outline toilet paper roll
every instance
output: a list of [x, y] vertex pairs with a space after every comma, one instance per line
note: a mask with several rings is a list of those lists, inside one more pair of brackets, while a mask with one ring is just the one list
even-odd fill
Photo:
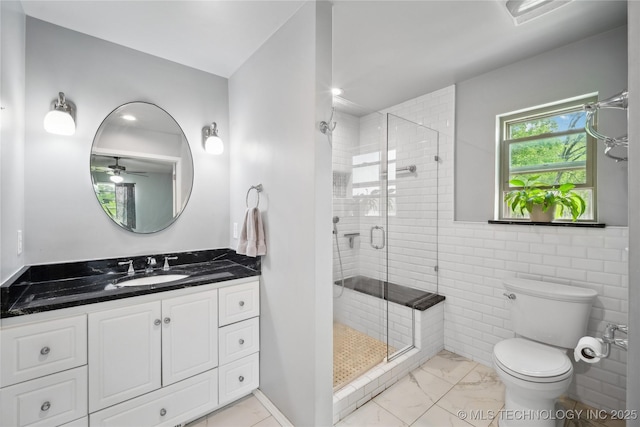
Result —
[[597, 356], [604, 354], [604, 343], [601, 339], [588, 336], [580, 338], [580, 339], [574, 350], [574, 357], [576, 361], [583, 361], [587, 363], [598, 363], [602, 358]]

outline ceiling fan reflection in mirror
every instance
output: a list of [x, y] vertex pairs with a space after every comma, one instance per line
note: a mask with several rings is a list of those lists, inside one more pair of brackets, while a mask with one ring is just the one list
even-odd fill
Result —
[[[115, 159], [115, 164], [111, 164], [106, 166], [92, 166], [92, 171], [104, 172], [111, 175], [109, 179], [113, 182], [117, 184], [123, 182], [124, 180], [123, 174], [135, 175], [145, 177], [147, 177], [146, 172], [142, 171], [129, 171], [125, 166], [120, 164], [119, 162], [122, 157], [114, 156], [112, 157], [105, 157], [105, 159]], [[98, 157], [103, 157], [101, 156], [95, 156]]]

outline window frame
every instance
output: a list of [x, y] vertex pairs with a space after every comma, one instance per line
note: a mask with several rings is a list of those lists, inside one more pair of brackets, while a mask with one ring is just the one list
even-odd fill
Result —
[[[497, 116], [497, 148], [498, 152], [497, 183], [497, 205], [498, 219], [511, 221], [520, 219], [506, 215], [509, 211], [504, 200], [504, 194], [509, 191], [520, 189], [522, 187], [510, 187], [509, 150], [511, 144], [544, 139], [546, 138], [571, 135], [581, 133], [578, 129], [541, 134], [533, 136], [515, 139], [506, 139], [509, 124], [540, 118], [578, 111], [586, 104], [592, 102], [597, 102], [598, 98], [597, 93], [594, 93], [539, 106]], [[583, 130], [586, 137], [586, 159], [585, 163], [586, 175], [586, 182], [582, 184], [576, 184], [576, 189], [584, 188], [591, 189], [591, 211], [594, 216], [590, 219], [578, 219], [577, 222], [597, 222], [597, 151], [597, 140]], [[548, 169], [534, 169], [522, 173], [541, 172], [559, 170], [568, 170], [572, 168], [552, 167]], [[550, 188], [553, 186], [546, 186], [541, 188]]]

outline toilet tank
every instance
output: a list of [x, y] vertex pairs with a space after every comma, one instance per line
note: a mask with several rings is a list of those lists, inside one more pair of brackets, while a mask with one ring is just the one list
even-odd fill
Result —
[[575, 348], [580, 337], [586, 335], [587, 326], [593, 301], [598, 293], [591, 289], [526, 279], [512, 278], [504, 280], [504, 286], [507, 295], [512, 294], [516, 297], [507, 300], [510, 307], [513, 330], [517, 334], [536, 341], [564, 348]]

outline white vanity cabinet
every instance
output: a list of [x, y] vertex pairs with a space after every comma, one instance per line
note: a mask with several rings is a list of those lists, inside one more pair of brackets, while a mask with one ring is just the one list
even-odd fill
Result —
[[203, 372], [217, 366], [218, 356], [218, 316], [217, 289], [209, 291], [88, 314], [89, 343], [89, 410], [93, 412]]
[[259, 386], [259, 288], [257, 280], [240, 279], [233, 281], [199, 286], [18, 317], [2, 321], [0, 331], [0, 426], [92, 427], [97, 426], [176, 426], [202, 416], [251, 392]]

